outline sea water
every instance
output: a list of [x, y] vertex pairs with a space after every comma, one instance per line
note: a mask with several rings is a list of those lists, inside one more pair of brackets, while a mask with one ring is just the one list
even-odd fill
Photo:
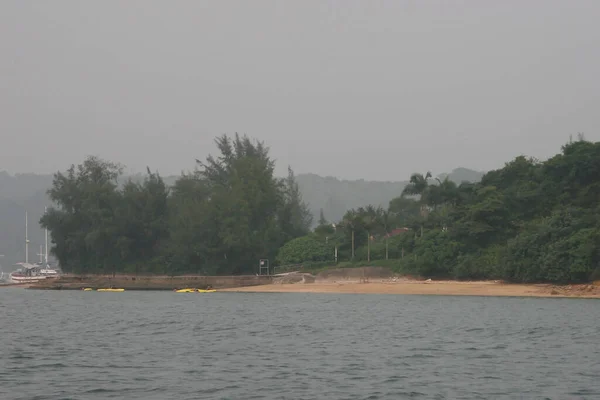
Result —
[[0, 288], [0, 399], [180, 399], [584, 399], [600, 399], [600, 301], [579, 299], [337, 294], [124, 292], [40, 291]]

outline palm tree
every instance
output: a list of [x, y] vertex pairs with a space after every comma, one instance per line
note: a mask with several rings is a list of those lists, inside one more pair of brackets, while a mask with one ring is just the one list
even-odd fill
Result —
[[385, 259], [388, 260], [388, 241], [389, 237], [388, 233], [390, 218], [390, 214], [389, 210], [383, 210], [383, 208], [380, 212], [380, 221], [381, 227], [385, 236]]
[[366, 209], [359, 208], [359, 214], [361, 214], [362, 223], [365, 228], [367, 232], [367, 261], [370, 262], [370, 250], [371, 234], [373, 230], [377, 228], [380, 224], [381, 219], [380, 216], [383, 211], [380, 207], [376, 209], [370, 204]]
[[403, 190], [402, 195], [417, 195], [422, 196], [426, 191], [429, 185], [427, 180], [433, 176], [428, 171], [424, 177], [422, 174], [416, 173], [412, 174], [408, 183]]
[[437, 178], [440, 196], [440, 200], [441, 204], [454, 206], [456, 204], [458, 196], [458, 188], [455, 182], [451, 181], [447, 176], [442, 182]]
[[442, 226], [442, 230], [447, 231], [448, 219], [450, 207], [455, 207], [459, 200], [459, 192], [458, 187], [455, 182], [449, 180], [447, 176], [442, 182], [438, 180], [439, 184], [440, 203], [441, 203], [443, 207], [440, 214], [442, 218], [441, 224]]
[[351, 260], [354, 260], [355, 252], [355, 240], [354, 233], [358, 226], [359, 220], [359, 216], [357, 212], [353, 209], [347, 211], [342, 220], [341, 223], [345, 228], [351, 230]]
[[[411, 175], [409, 182], [405, 187], [402, 192], [402, 196], [420, 196], [419, 202], [421, 203], [421, 217], [426, 218], [428, 211], [428, 207], [427, 203], [429, 196], [430, 189], [428, 179], [432, 177], [431, 173], [427, 172], [425, 176], [421, 174], [416, 173]], [[421, 238], [423, 235], [423, 224], [421, 224]]]

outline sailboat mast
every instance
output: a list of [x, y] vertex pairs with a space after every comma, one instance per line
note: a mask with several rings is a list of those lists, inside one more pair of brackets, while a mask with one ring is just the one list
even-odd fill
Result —
[[[45, 264], [48, 265], [48, 231], [46, 227], [45, 230]], [[47, 210], [47, 207], [45, 207], [45, 209], [44, 213], [46, 214]]]
[[29, 243], [28, 236], [28, 215], [26, 210], [25, 217], [25, 231], [26, 247], [25, 252], [26, 250], [25, 259], [25, 263], [28, 263], [28, 247]]

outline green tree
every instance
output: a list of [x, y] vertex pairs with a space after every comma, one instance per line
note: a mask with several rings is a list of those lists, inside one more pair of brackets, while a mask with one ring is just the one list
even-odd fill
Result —
[[117, 226], [120, 234], [117, 240], [117, 247], [121, 252], [121, 258], [127, 266], [132, 267], [135, 273], [142, 272], [164, 272], [161, 265], [164, 261], [162, 256], [169, 237], [168, 220], [168, 200], [169, 190], [158, 173], [152, 173], [148, 167], [148, 174], [142, 183], [135, 183], [130, 180], [125, 184], [122, 190], [122, 199], [117, 206], [115, 214]]
[[233, 139], [223, 135], [215, 140], [220, 153], [218, 157], [209, 156], [205, 162], [198, 162], [201, 167], [200, 174], [206, 181], [211, 193], [210, 201], [213, 206], [214, 217], [218, 224], [218, 253], [223, 255], [219, 270], [223, 273], [235, 273], [252, 272], [257, 260], [263, 258], [274, 258], [280, 246], [288, 240], [307, 233], [311, 222], [305, 205], [302, 201], [291, 168], [286, 182], [274, 177], [274, 163], [268, 154], [268, 149], [262, 142], [252, 141], [246, 136], [240, 137], [237, 133]]
[[292, 169], [288, 166], [288, 175], [283, 184], [283, 203], [281, 207], [280, 219], [283, 238], [284, 242], [291, 239], [305, 235], [309, 232], [311, 227], [313, 218], [308, 206], [303, 200]]
[[332, 246], [324, 242], [314, 235], [311, 234], [291, 240], [281, 247], [278, 253], [276, 260], [279, 264], [284, 265], [298, 264], [306, 262], [314, 262], [333, 261], [334, 255], [334, 250]]
[[226, 259], [218, 236], [219, 222], [216, 217], [215, 205], [211, 200], [211, 190], [207, 181], [198, 172], [191, 174], [183, 174], [173, 186], [169, 200], [169, 238], [165, 260], [165, 266], [170, 274], [191, 273], [199, 273], [207, 275], [213, 275], [219, 273], [219, 267], [226, 264]]
[[93, 157], [89, 157], [76, 168], [73, 164], [64, 174], [59, 172], [54, 175], [53, 183], [47, 194], [57, 206], [50, 208], [40, 221], [41, 226], [50, 230], [53, 246], [51, 250], [56, 257], [64, 270], [80, 273], [116, 273], [120, 265], [120, 254], [112, 250], [117, 247], [119, 234], [115, 217], [115, 209], [121, 198], [117, 188], [118, 184], [117, 180], [122, 172], [122, 166]]
[[420, 205], [420, 215], [422, 219], [421, 226], [421, 237], [423, 236], [424, 222], [429, 212], [428, 202], [429, 186], [428, 179], [432, 176], [430, 172], [427, 172], [425, 176], [421, 174], [416, 173], [411, 175], [409, 182], [403, 190], [402, 195], [405, 196], [418, 196]]
[[390, 219], [390, 224], [394, 225], [397, 227], [407, 227], [413, 225], [420, 217], [420, 206], [419, 202], [411, 198], [400, 196], [390, 201], [388, 208]]
[[[458, 186], [448, 179], [429, 180], [431, 174], [413, 174], [401, 196], [391, 201], [387, 210], [369, 205], [348, 210], [338, 223], [330, 224], [321, 213], [318, 227], [309, 235], [312, 220], [290, 167], [284, 180], [273, 176], [274, 164], [264, 143], [237, 135], [217, 137], [218, 155], [196, 162], [199, 168], [180, 177], [170, 189], [157, 172], [148, 171], [143, 180], [119, 182], [122, 169], [119, 165], [90, 156], [80, 165], [55, 174], [49, 194], [54, 204], [39, 222], [51, 231], [52, 251], [66, 272], [114, 274], [120, 272], [175, 274], [188, 273], [217, 274], [253, 273], [258, 259], [267, 258], [286, 263], [333, 260], [338, 250], [344, 259], [365, 260], [400, 258], [396, 268], [405, 273], [462, 279], [504, 279], [517, 282], [583, 282], [600, 277], [600, 143], [587, 142], [582, 137], [563, 146], [562, 152], [544, 162], [520, 156], [496, 170], [488, 172], [479, 183], [462, 183]], [[390, 238], [388, 234], [396, 226], [410, 231]]]
[[323, 208], [320, 209], [319, 220], [319, 225], [325, 225], [329, 224], [326, 218], [325, 219]]

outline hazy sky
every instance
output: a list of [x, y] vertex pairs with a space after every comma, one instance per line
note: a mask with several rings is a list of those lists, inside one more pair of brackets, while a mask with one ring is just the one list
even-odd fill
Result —
[[458, 166], [484, 170], [501, 167], [505, 161], [522, 154], [545, 158], [558, 152], [570, 135], [582, 131], [588, 139], [600, 140], [600, 0], [348, 1], [257, 1], [143, 0], [51, 1], [0, 0], [0, 169], [16, 172], [54, 172], [93, 154], [120, 162], [139, 172], [147, 165], [167, 175], [194, 167], [194, 160], [214, 151], [214, 136], [239, 132], [265, 141], [278, 161], [278, 173], [283, 174], [288, 163], [299, 173], [309, 172], [346, 178], [402, 180], [415, 171], [447, 172]]

